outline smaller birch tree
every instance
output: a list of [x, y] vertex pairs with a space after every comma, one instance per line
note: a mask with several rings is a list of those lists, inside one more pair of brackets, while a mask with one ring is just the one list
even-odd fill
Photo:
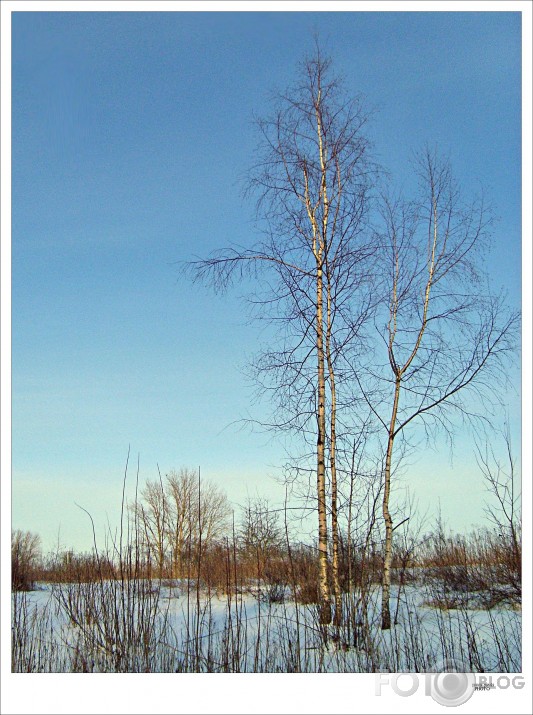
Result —
[[406, 429], [418, 423], [429, 440], [441, 429], [451, 437], [457, 425], [474, 420], [487, 422], [506, 376], [505, 366], [515, 350], [519, 318], [518, 313], [507, 310], [502, 296], [492, 296], [486, 284], [482, 264], [492, 219], [482, 199], [465, 202], [454, 180], [449, 163], [427, 149], [417, 160], [421, 194], [418, 200], [410, 203], [397, 199], [384, 198], [382, 208], [384, 230], [379, 242], [381, 246], [386, 317], [377, 332], [388, 357], [382, 372], [372, 365], [364, 382], [356, 375], [366, 399], [386, 435], [382, 508], [385, 532], [382, 590], [382, 629], [391, 628], [390, 596], [393, 529], [390, 501], [396, 442], [406, 436]]

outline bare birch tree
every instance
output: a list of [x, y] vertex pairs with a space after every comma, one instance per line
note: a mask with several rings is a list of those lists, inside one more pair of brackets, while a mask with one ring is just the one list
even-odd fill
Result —
[[192, 265], [196, 279], [207, 280], [220, 290], [247, 271], [257, 278], [263, 290], [251, 300], [261, 318], [270, 318], [279, 328], [276, 345], [263, 353], [255, 364], [257, 383], [273, 397], [274, 418], [270, 427], [295, 433], [314, 446], [318, 532], [320, 619], [324, 625], [332, 621], [331, 592], [328, 574], [329, 557], [327, 488], [329, 476], [333, 540], [333, 589], [339, 618], [341, 606], [338, 579], [338, 520], [336, 454], [336, 435], [338, 404], [337, 365], [344, 348], [352, 344], [370, 304], [364, 297], [364, 262], [372, 248], [363, 239], [370, 195], [376, 171], [369, 158], [369, 143], [362, 132], [367, 119], [360, 98], [348, 99], [339, 81], [330, 75], [330, 62], [322, 57], [317, 47], [316, 55], [302, 65], [299, 83], [280, 96], [274, 117], [259, 122], [261, 141], [258, 162], [250, 174], [250, 191], [257, 198], [258, 217], [264, 238], [251, 248], [230, 248]]
[[359, 379], [360, 368], [355, 371], [368, 403], [387, 435], [384, 465], [383, 516], [385, 528], [384, 562], [382, 588], [382, 629], [389, 629], [391, 624], [389, 602], [390, 598], [393, 522], [390, 509], [391, 477], [394, 467], [395, 442], [414, 421], [419, 422], [428, 438], [441, 427], [451, 436], [458, 419], [487, 418], [499, 387], [505, 379], [504, 364], [514, 350], [519, 315], [506, 310], [502, 297], [493, 297], [484, 283], [480, 264], [487, 247], [486, 241], [492, 218], [481, 199], [465, 204], [454, 181], [449, 164], [428, 150], [418, 159], [418, 168], [422, 192], [421, 198], [412, 204], [385, 198], [382, 209], [385, 231], [380, 240], [385, 276], [387, 315], [384, 328], [378, 332], [387, 353], [387, 370], [380, 378], [378, 365], [371, 366], [365, 384]]

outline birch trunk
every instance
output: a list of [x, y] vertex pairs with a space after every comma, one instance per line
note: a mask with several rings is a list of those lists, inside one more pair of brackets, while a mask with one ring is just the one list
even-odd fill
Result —
[[339, 539], [338, 516], [338, 493], [336, 463], [336, 411], [337, 407], [335, 374], [331, 351], [332, 318], [331, 313], [331, 284], [328, 276], [327, 293], [327, 318], [326, 351], [329, 379], [331, 405], [330, 406], [330, 451], [331, 495], [331, 520], [332, 542], [332, 582], [335, 605], [335, 614], [334, 621], [336, 625], [340, 625], [342, 621], [342, 597], [339, 578]]
[[385, 526], [385, 536], [384, 559], [382, 583], [382, 629], [387, 630], [391, 628], [390, 605], [391, 569], [392, 559], [392, 541], [393, 523], [389, 508], [391, 477], [391, 469], [397, 413], [401, 386], [401, 378], [397, 376], [395, 384], [393, 407], [389, 429], [384, 475], [383, 515]]
[[318, 250], [316, 287], [317, 291], [316, 310], [317, 381], [317, 395], [318, 399], [317, 412], [317, 485], [318, 509], [318, 532], [320, 619], [320, 624], [329, 624], [332, 619], [330, 593], [328, 579], [328, 540], [326, 502], [326, 480], [325, 457], [326, 429], [325, 398], [325, 369], [323, 323], [323, 274], [321, 256]]
[[395, 389], [390, 424], [388, 430], [387, 450], [386, 454], [384, 480], [383, 515], [385, 526], [385, 536], [384, 559], [382, 582], [382, 629], [386, 630], [391, 628], [390, 607], [390, 597], [392, 550], [392, 537], [393, 529], [389, 506], [392, 456], [396, 431], [396, 425], [402, 378], [408, 371], [420, 348], [427, 324], [431, 290], [433, 285], [438, 238], [438, 216], [434, 185], [432, 182], [432, 223], [428, 248], [428, 261], [427, 265], [428, 275], [424, 293], [421, 323], [413, 348], [403, 367], [399, 367], [395, 356], [394, 347], [398, 326], [399, 297], [398, 293], [400, 269], [398, 252], [395, 237], [393, 237], [394, 263], [394, 277], [392, 289], [390, 318], [389, 325], [389, 344], [388, 348], [390, 365], [395, 377]]

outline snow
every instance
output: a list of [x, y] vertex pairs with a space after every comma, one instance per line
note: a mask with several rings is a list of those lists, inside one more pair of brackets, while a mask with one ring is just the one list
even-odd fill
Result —
[[13, 669], [17, 671], [60, 672], [80, 671], [119, 672], [439, 672], [450, 663], [462, 672], [516, 672], [521, 670], [521, 611], [508, 607], [477, 609], [464, 605], [456, 609], [445, 610], [428, 605], [431, 595], [426, 585], [417, 582], [392, 590], [391, 613], [396, 623], [388, 632], [380, 630], [380, 589], [374, 586], [367, 595], [366, 609], [359, 593], [345, 596], [343, 627], [320, 627], [314, 605], [297, 605], [286, 591], [284, 601], [272, 603], [256, 583], [242, 592], [228, 596], [196, 588], [194, 581], [110, 582], [90, 584], [39, 584], [38, 591], [13, 595]]

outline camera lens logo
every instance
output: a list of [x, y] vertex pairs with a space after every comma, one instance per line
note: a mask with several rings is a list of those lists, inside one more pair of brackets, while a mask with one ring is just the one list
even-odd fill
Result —
[[429, 693], [434, 700], [440, 704], [446, 706], [457, 706], [463, 704], [473, 696], [475, 679], [474, 674], [465, 672], [467, 668], [463, 662], [452, 659], [448, 659], [437, 664], [437, 669], [439, 672], [432, 677], [429, 682]]

